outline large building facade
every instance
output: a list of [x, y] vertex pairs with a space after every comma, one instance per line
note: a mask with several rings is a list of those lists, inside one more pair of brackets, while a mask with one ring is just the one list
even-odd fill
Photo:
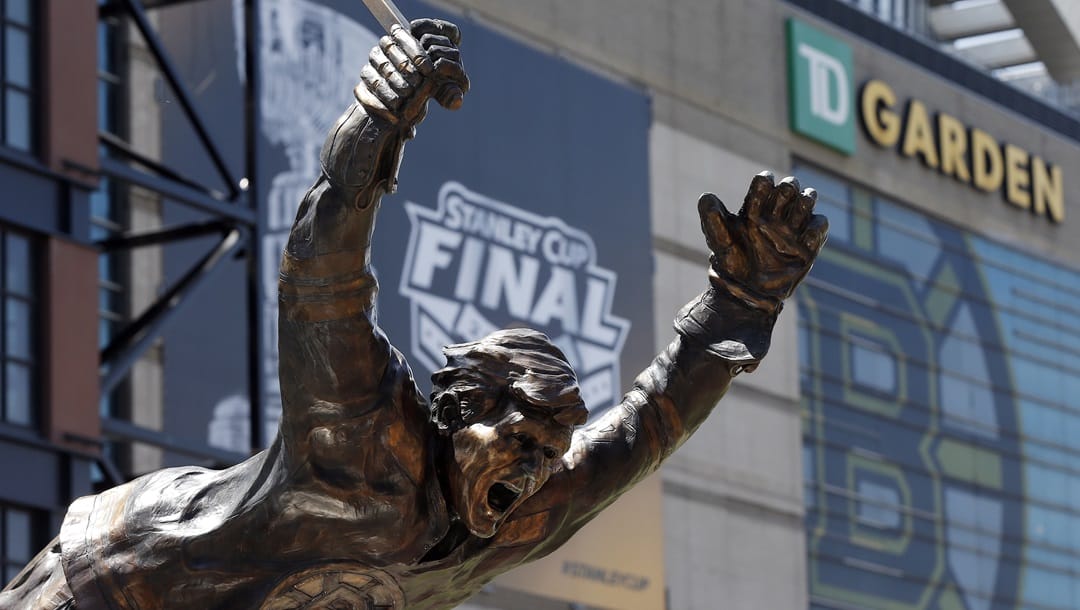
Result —
[[[1080, 217], [1074, 181], [1080, 168], [1080, 118], [1066, 107], [1080, 56], [1076, 10], [1063, 1], [786, 0], [734, 1], [401, 0], [403, 11], [452, 18], [464, 28], [463, 54], [475, 85], [459, 114], [433, 110], [406, 154], [399, 192], [384, 209], [374, 253], [383, 288], [381, 322], [422, 378], [439, 364], [438, 345], [512, 323], [540, 326], [574, 359], [592, 410], [604, 409], [672, 336], [672, 315], [703, 288], [708, 254], [695, 215], [698, 194], [711, 190], [736, 209], [752, 176], [765, 168], [815, 187], [832, 234], [816, 266], [780, 317], [766, 364], [738, 380], [703, 428], [650, 479], [553, 557], [497, 580], [465, 606], [480, 608], [1069, 610], [1080, 601], [1080, 352]], [[0, 172], [6, 192], [0, 217], [0, 566], [7, 578], [54, 534], [71, 499], [155, 468], [188, 463], [228, 466], [273, 436], [276, 416], [275, 260], [300, 195], [317, 170], [315, 154], [379, 31], [359, 3], [331, 0], [0, 1]], [[502, 223], [538, 235], [535, 245], [494, 228]]]
[[[5, 195], [0, 210], [3, 327], [0, 426], [0, 453], [5, 464], [0, 485], [0, 565], [7, 580], [53, 535], [63, 515], [62, 505], [72, 496], [92, 491], [91, 469], [99, 449], [97, 394], [97, 251], [89, 242], [88, 203], [96, 185], [97, 163], [94, 54], [96, 21], [95, 8], [88, 4], [7, 0], [0, 5], [2, 64], [0, 118], [0, 179]], [[65, 36], [47, 35], [62, 30]]]

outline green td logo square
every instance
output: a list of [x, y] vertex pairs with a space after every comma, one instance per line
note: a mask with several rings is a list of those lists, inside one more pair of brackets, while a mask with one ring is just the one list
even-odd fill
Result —
[[855, 153], [855, 94], [852, 50], [849, 45], [793, 18], [787, 21], [790, 120], [792, 130], [849, 155]]

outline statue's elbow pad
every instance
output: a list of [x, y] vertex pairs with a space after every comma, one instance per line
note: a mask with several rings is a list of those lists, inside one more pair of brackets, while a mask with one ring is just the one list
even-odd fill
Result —
[[745, 370], [753, 370], [768, 351], [776, 316], [747, 306], [733, 298], [711, 287], [678, 311], [674, 325], [677, 332], [688, 340], [699, 345], [712, 355], [720, 357]]

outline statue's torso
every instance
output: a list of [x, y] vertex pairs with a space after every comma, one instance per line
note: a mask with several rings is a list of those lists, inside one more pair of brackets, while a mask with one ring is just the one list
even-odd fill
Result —
[[189, 467], [164, 470], [74, 503], [61, 533], [65, 570], [81, 610], [215, 609], [266, 610], [332, 608], [396, 610], [452, 607], [479, 589], [492, 575], [519, 561], [547, 527], [546, 519], [529, 518], [524, 529], [509, 522], [495, 539], [483, 540], [471, 536], [441, 559], [421, 561], [448, 531], [451, 519], [427, 456], [429, 439], [400, 413], [422, 405], [387, 404], [365, 416], [329, 427], [336, 442], [318, 462], [348, 465], [333, 472], [314, 473], [310, 463], [290, 464], [281, 443], [243, 463], [221, 472]]

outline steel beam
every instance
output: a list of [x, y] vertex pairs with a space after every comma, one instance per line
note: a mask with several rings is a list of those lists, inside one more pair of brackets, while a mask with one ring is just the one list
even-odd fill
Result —
[[224, 159], [210, 135], [186, 87], [181, 80], [178, 72], [170, 59], [167, 51], [151, 25], [140, 0], [120, 0], [127, 8], [130, 15], [143, 37], [163, 74], [167, 80], [194, 129], [226, 186], [230, 200], [239, 197], [238, 182], [233, 177], [225, 163]]
[[[259, 240], [260, 227], [255, 176], [258, 163], [258, 0], [244, 0], [244, 23], [247, 45], [245, 95], [246, 154], [244, 159], [247, 188], [241, 189], [194, 103], [194, 99], [146, 14], [150, 10], [205, 0], [109, 0], [99, 7], [99, 18], [129, 17], [136, 26], [225, 186], [226, 194], [186, 177], [171, 166], [142, 154], [112, 134], [102, 133], [100, 139], [113, 155], [101, 157], [100, 168], [90, 173], [151, 191], [166, 201], [208, 214], [205, 221], [139, 233], [129, 233], [96, 242], [103, 251], [136, 248], [219, 233], [222, 240], [140, 315], [118, 333], [100, 353], [100, 391], [103, 396], [113, 391], [157, 338], [189, 295], [217, 268], [220, 261], [244, 248], [247, 268], [248, 350], [252, 448], [260, 449], [265, 442], [263, 429], [261, 360], [262, 346], [262, 300]], [[138, 442], [221, 464], [232, 464], [244, 459], [245, 455], [187, 443], [169, 435], [111, 418], [102, 419], [103, 438], [120, 441]], [[101, 464], [108, 477], [118, 483], [122, 474], [105, 459]]]
[[1002, 2], [1000, 0], [982, 4], [954, 6], [949, 5], [933, 8], [929, 11], [930, 28], [937, 39], [944, 41], [951, 41], [955, 39], [1015, 28], [1016, 24], [1011, 14]]
[[107, 477], [112, 485], [120, 485], [128, 481], [121, 473], [120, 469], [115, 465], [112, 459], [104, 455], [97, 457], [95, 461], [102, 470], [103, 474]]
[[1019, 30], [1003, 32], [999, 36], [974, 44], [961, 46], [954, 44], [954, 51], [957, 55], [974, 64], [990, 70], [1037, 61], [1038, 58], [1027, 37]]
[[225, 200], [225, 195], [219, 191], [207, 187], [193, 180], [187, 178], [165, 165], [137, 151], [124, 140], [109, 132], [101, 131], [99, 135], [99, 141], [111, 151], [150, 170], [156, 174], [193, 189], [203, 192], [214, 199]]
[[1075, 0], [1003, 0], [1019, 26], [1024, 30], [1039, 59], [1045, 64], [1049, 73], [1058, 84], [1067, 85], [1080, 80], [1080, 4]]
[[266, 445], [264, 431], [263, 354], [265, 350], [263, 328], [263, 302], [265, 297], [261, 280], [263, 256], [260, 240], [265, 220], [258, 214], [260, 186], [258, 140], [261, 117], [259, 110], [260, 78], [259, 59], [260, 32], [258, 27], [259, 9], [259, 0], [244, 0], [245, 64], [244, 102], [245, 106], [245, 170], [249, 205], [256, 217], [250, 228], [249, 245], [247, 249], [247, 345], [249, 361], [248, 376], [250, 439], [252, 452], [260, 450]]
[[100, 353], [101, 396], [105, 396], [112, 392], [130, 371], [131, 367], [154, 342], [162, 329], [192, 290], [200, 284], [225, 256], [235, 251], [240, 241], [240, 232], [234, 229], [212, 250], [135, 320], [122, 329]]
[[111, 440], [142, 443], [163, 449], [172, 452], [210, 461], [224, 465], [231, 465], [246, 459], [246, 455], [191, 443], [163, 432], [146, 428], [126, 421], [113, 418], [105, 417], [102, 421], [102, 432], [105, 437]]
[[[121, 0], [113, 0], [103, 4], [99, 8], [99, 17], [104, 18], [113, 17], [126, 14], [127, 8]], [[145, 9], [150, 10], [177, 5], [207, 1], [205, 0], [144, 0], [143, 5]]]
[[234, 223], [219, 220], [169, 227], [146, 232], [128, 232], [99, 241], [95, 245], [106, 251], [124, 250], [195, 238], [211, 234], [226, 234], [235, 227]]
[[209, 213], [247, 225], [254, 225], [257, 216], [253, 210], [239, 203], [233, 203], [214, 198], [198, 190], [134, 168], [126, 163], [116, 159], [102, 158], [100, 162], [100, 174], [156, 192], [166, 198]]

